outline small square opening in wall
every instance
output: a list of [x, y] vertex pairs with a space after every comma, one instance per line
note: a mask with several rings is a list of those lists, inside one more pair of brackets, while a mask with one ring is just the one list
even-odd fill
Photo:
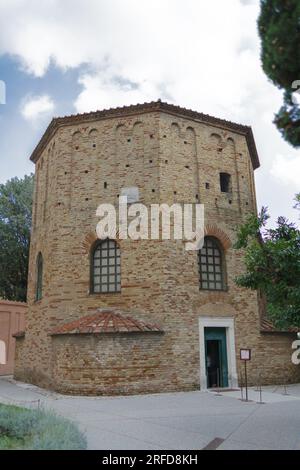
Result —
[[131, 138], [128, 138], [127, 141], [129, 144], [131, 142]]
[[227, 173], [220, 173], [220, 186], [221, 192], [228, 193], [232, 192], [231, 183], [231, 175]]
[[104, 182], [104, 189], [107, 189], [107, 182]]
[[96, 148], [96, 144], [94, 142], [92, 145], [93, 148]]
[[206, 182], [205, 185], [206, 189], [209, 189], [210, 186], [208, 182]]

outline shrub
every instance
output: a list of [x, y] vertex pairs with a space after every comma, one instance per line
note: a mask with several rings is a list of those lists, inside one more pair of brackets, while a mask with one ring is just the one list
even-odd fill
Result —
[[85, 436], [80, 432], [75, 424], [56, 414], [42, 409], [36, 410], [32, 410], [21, 408], [14, 406], [8, 406], [0, 404], [0, 448], [14, 448], [50, 450], [79, 450], [86, 449], [87, 444]]

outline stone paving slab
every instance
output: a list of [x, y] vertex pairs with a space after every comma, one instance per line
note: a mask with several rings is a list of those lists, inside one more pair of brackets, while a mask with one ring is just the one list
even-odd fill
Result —
[[143, 449], [147, 450], [158, 449], [191, 449], [200, 450], [214, 443], [218, 449], [300, 449], [300, 385], [289, 386], [287, 395], [282, 395], [282, 388], [268, 387], [263, 391], [263, 398], [267, 404], [261, 405], [256, 403], [257, 392], [252, 388], [248, 394], [252, 401], [246, 403], [241, 401], [239, 392], [226, 392], [218, 393], [202, 391], [117, 397], [97, 397], [65, 396], [30, 385], [15, 382], [8, 377], [1, 377], [0, 382], [0, 402], [11, 403], [22, 406], [35, 407], [39, 405], [52, 410], [74, 421], [86, 433], [89, 449], [112, 449], [131, 450]]
[[[261, 397], [262, 403], [272, 403], [285, 402], [297, 400], [300, 400], [300, 389], [297, 388], [299, 387], [294, 385], [285, 387], [281, 386], [273, 387], [262, 387]], [[255, 387], [250, 387], [248, 390], [248, 400], [257, 403], [261, 402], [260, 401], [260, 394], [259, 390]], [[223, 396], [228, 397], [236, 398], [241, 400], [241, 391], [239, 390], [229, 391], [219, 391], [218, 394]], [[244, 401], [246, 394], [244, 389], [243, 394]], [[217, 392], [208, 392], [213, 394], [217, 395]]]

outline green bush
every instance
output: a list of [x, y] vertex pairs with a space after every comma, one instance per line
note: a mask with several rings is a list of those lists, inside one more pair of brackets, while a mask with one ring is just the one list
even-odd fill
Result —
[[46, 411], [42, 409], [36, 410], [30, 410], [13, 406], [9, 406], [0, 404], [0, 449], [9, 449], [16, 448], [40, 450], [85, 450], [87, 445], [85, 436], [79, 431], [75, 424], [57, 415], [53, 412]]

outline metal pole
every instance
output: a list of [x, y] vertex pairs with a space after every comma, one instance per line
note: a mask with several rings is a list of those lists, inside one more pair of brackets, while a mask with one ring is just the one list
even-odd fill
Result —
[[243, 386], [242, 373], [240, 373], [240, 383], [241, 395], [241, 399], [243, 402]]
[[284, 391], [283, 395], [288, 395], [287, 389], [287, 385], [285, 380], [284, 387]]
[[248, 391], [247, 376], [247, 362], [246, 360], [244, 361], [245, 367], [245, 381], [246, 397], [246, 401], [248, 401]]
[[260, 388], [260, 372], [257, 376], [257, 383], [255, 391], [259, 392]]
[[260, 391], [259, 389], [260, 397], [260, 404], [262, 404], [262, 391], [261, 382], [260, 384]]

